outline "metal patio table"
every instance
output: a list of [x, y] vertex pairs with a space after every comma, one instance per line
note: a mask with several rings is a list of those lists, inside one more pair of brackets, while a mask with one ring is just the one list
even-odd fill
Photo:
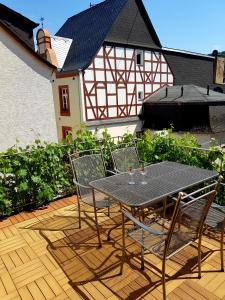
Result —
[[89, 183], [92, 188], [105, 194], [111, 197], [123, 205], [133, 208], [143, 208], [148, 207], [160, 201], [164, 198], [175, 194], [186, 189], [205, 182], [215, 178], [219, 175], [216, 171], [208, 170], [169, 161], [165, 161], [160, 163], [155, 164], [145, 167], [146, 176], [145, 177], [147, 184], [143, 185], [142, 182], [143, 175], [136, 169], [133, 176], [135, 184], [131, 185], [129, 184], [130, 176], [128, 172], [96, 180]]

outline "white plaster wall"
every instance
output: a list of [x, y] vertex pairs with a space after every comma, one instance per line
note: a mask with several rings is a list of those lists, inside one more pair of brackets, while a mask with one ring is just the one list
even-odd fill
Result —
[[57, 134], [55, 112], [51, 82], [53, 69], [50, 68], [33, 55], [12, 37], [4, 29], [0, 28], [0, 114], [0, 152], [16, 144], [17, 138], [20, 142], [20, 145], [24, 146], [33, 142], [39, 136], [42, 141], [58, 141]]
[[106, 128], [108, 132], [112, 137], [114, 137], [123, 136], [125, 133], [134, 134], [138, 131], [141, 131], [142, 126], [141, 121], [137, 120], [135, 121], [129, 121], [121, 123], [123, 122], [118, 122], [114, 124], [101, 125], [95, 126], [88, 126], [88, 129], [93, 132], [97, 133], [99, 136], [100, 139], [102, 135], [102, 133]]

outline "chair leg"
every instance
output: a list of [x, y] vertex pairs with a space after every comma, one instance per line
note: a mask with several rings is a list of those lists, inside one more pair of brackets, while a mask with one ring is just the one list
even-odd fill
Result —
[[110, 206], [108, 206], [108, 217], [110, 217]]
[[220, 247], [221, 257], [221, 272], [224, 272], [224, 248], [223, 250], [224, 246], [224, 240], [225, 224], [225, 220], [224, 220], [221, 231], [221, 243]]
[[81, 227], [81, 214], [80, 201], [79, 196], [77, 196], [78, 210], [79, 225], [79, 230]]
[[199, 237], [198, 248], [198, 277], [200, 280], [201, 276], [201, 236]]
[[167, 203], [167, 199], [166, 196], [164, 200], [163, 198], [163, 217], [165, 220], [166, 216], [166, 209]]
[[144, 248], [145, 247], [141, 246], [141, 270], [143, 271], [145, 267], [144, 264]]
[[92, 190], [93, 198], [94, 210], [95, 220], [97, 232], [98, 237], [99, 247], [100, 248], [102, 247], [100, 235], [99, 225], [98, 222], [97, 211], [96, 207], [95, 194], [94, 189]]
[[123, 213], [121, 211], [122, 215], [122, 252], [121, 267], [120, 273], [122, 276], [123, 270], [123, 269], [125, 261], [125, 254], [126, 256], [125, 249], [125, 217]]
[[163, 296], [163, 300], [166, 300], [166, 285], [165, 272], [166, 262], [165, 257], [162, 262], [162, 282]]

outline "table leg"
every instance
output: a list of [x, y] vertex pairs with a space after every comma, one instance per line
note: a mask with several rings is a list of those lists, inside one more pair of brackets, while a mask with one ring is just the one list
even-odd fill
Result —
[[167, 202], [167, 197], [166, 196], [163, 200], [163, 217], [165, 220], [166, 216]]

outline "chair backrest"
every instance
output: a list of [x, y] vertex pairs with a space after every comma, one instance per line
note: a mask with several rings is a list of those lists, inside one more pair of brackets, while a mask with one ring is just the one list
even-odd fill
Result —
[[[74, 178], [79, 184], [86, 186], [88, 186], [90, 182], [98, 179], [103, 178], [106, 176], [106, 171], [104, 162], [102, 154], [100, 150], [98, 152], [100, 153], [91, 153], [91, 150], [89, 150], [91, 154], [85, 154], [86, 152], [87, 151], [83, 152], [75, 153], [69, 156]], [[91, 195], [91, 189], [81, 188], [83, 187], [78, 187], [78, 192], [81, 198], [89, 195], [90, 193]]]
[[138, 155], [137, 149], [134, 143], [130, 143], [128, 144], [124, 144], [120, 145], [124, 147], [120, 148], [119, 148], [113, 151], [111, 151], [111, 156], [113, 161], [114, 167], [115, 170], [119, 172], [127, 172], [128, 168], [129, 167], [133, 167], [131, 168], [136, 169], [140, 167], [140, 163]]
[[[203, 229], [204, 223], [206, 219], [209, 209], [216, 196], [218, 187], [218, 183], [213, 183], [187, 195], [180, 193], [177, 200], [169, 230], [165, 243], [164, 256], [167, 258], [172, 255], [184, 246], [201, 237]], [[185, 200], [189, 200], [188, 202], [184, 202]]]

